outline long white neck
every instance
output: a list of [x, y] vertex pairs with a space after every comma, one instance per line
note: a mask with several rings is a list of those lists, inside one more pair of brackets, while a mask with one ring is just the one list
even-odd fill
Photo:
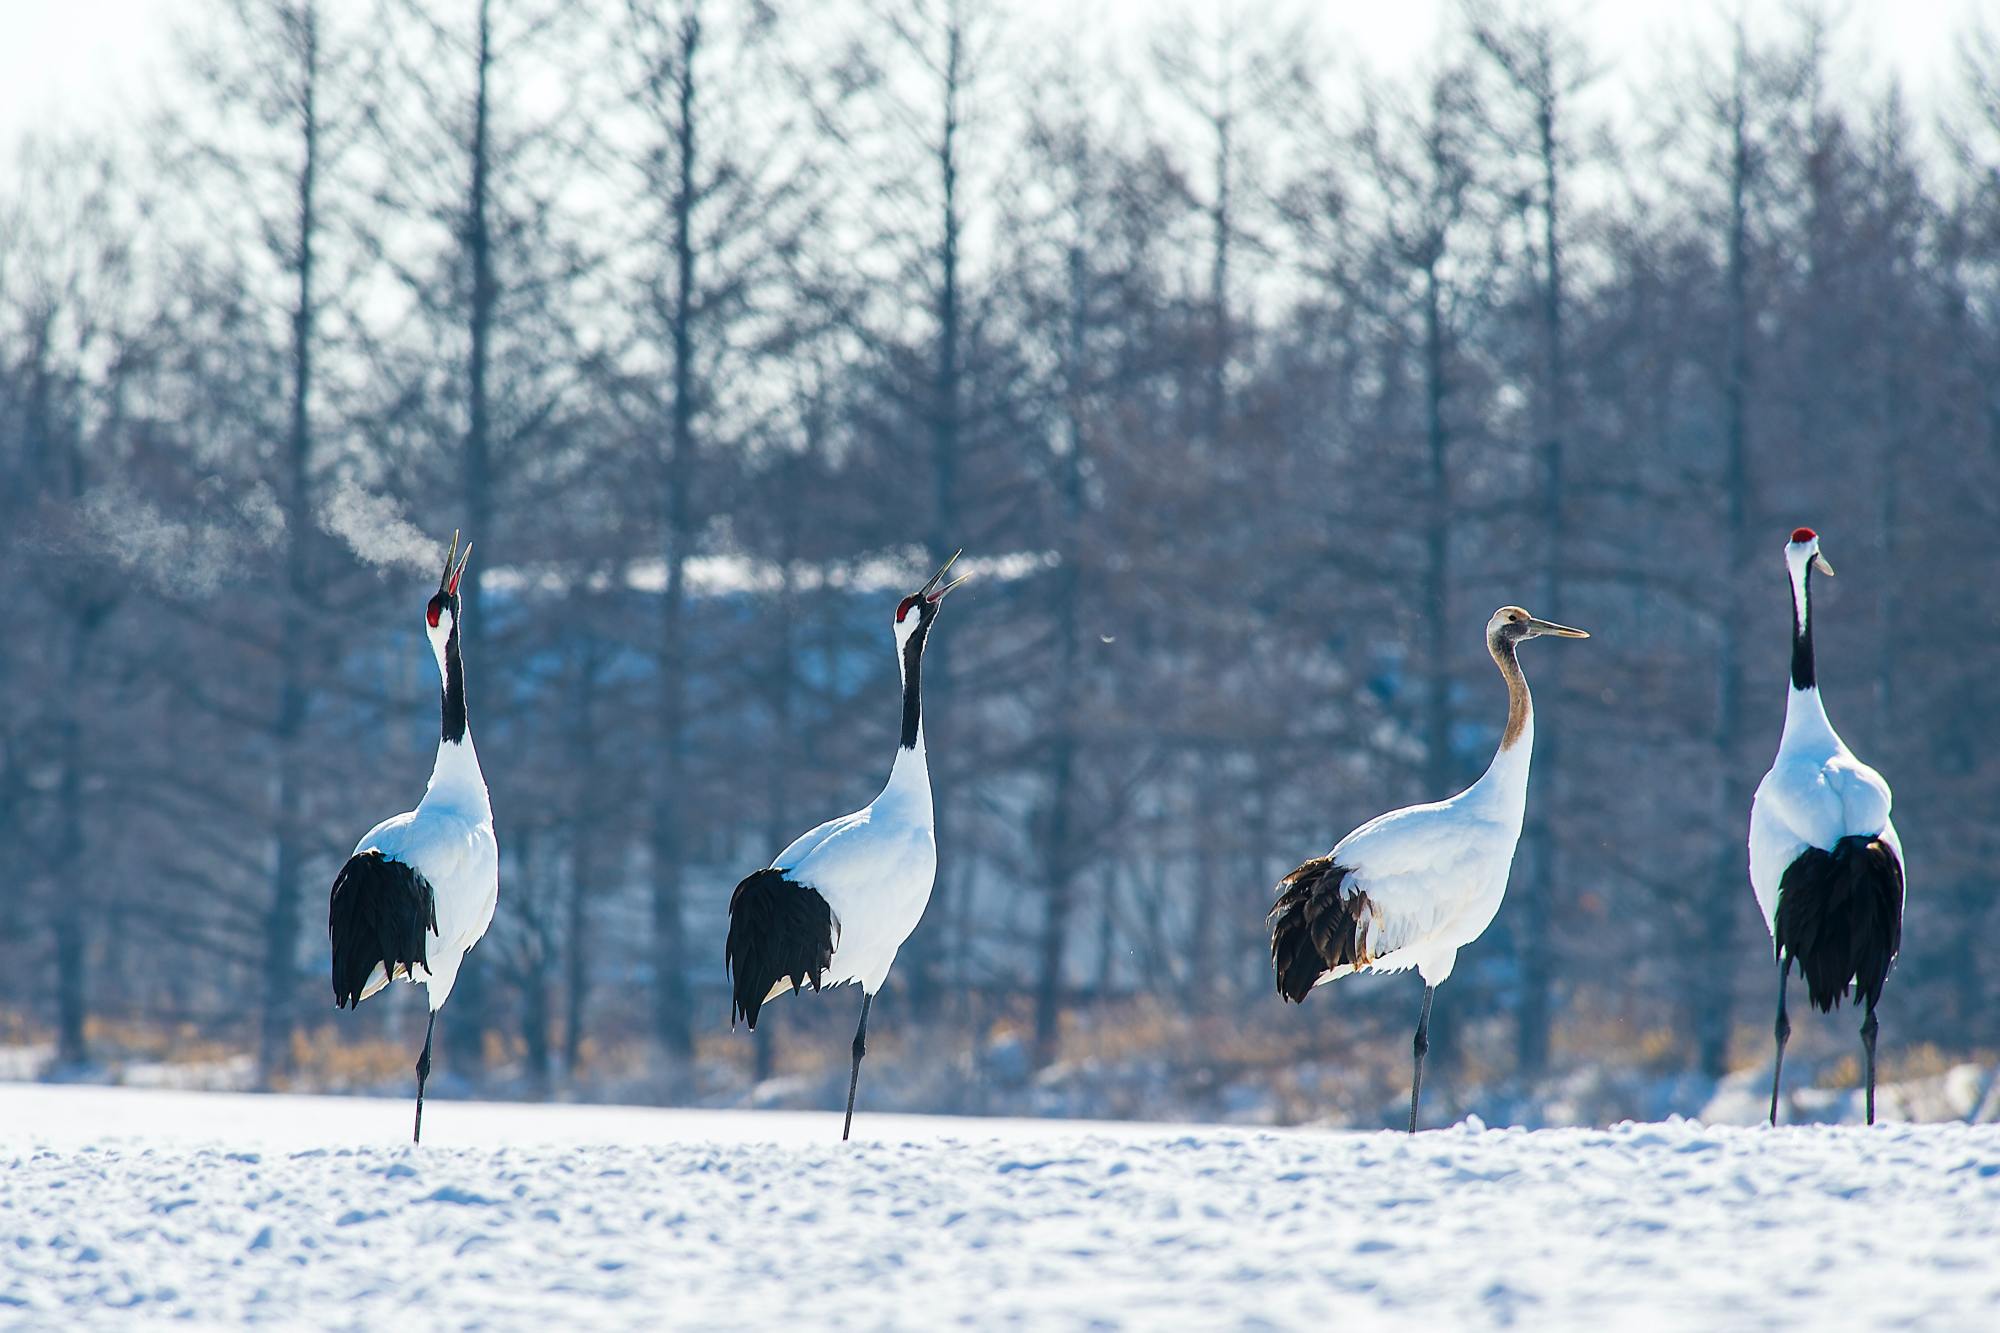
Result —
[[1781, 751], [1794, 745], [1841, 743], [1828, 718], [1817, 685], [1810, 602], [1811, 551], [1794, 546], [1786, 551], [1794, 614], [1791, 661], [1785, 723], [1780, 744]]
[[899, 747], [887, 782], [876, 803], [877, 811], [892, 807], [900, 816], [929, 825], [933, 822], [933, 801], [923, 735], [919, 726], [915, 746]]
[[1788, 692], [1785, 721], [1780, 743], [1781, 750], [1794, 746], [1829, 742], [1837, 744], [1841, 742], [1826, 713], [1819, 690], [1816, 686], [1805, 689], [1791, 688]]
[[461, 812], [491, 816], [490, 798], [468, 726], [461, 741], [440, 740], [432, 775], [422, 805], [446, 808]]

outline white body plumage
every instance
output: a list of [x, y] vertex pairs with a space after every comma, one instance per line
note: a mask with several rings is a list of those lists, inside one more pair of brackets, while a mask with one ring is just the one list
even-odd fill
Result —
[[830, 820], [801, 836], [775, 858], [771, 867], [816, 890], [826, 901], [833, 918], [834, 949], [822, 985], [858, 982], [869, 995], [881, 989], [900, 949], [920, 921], [933, 891], [937, 859], [931, 790], [921, 730], [914, 749], [900, 750], [882, 794], [861, 810]]
[[[1749, 839], [1751, 885], [1767, 925], [1774, 933], [1783, 874], [1810, 847], [1830, 852], [1844, 837], [1880, 836], [1902, 862], [1902, 848], [1891, 818], [1892, 791], [1881, 775], [1854, 755], [1831, 725], [1814, 674], [1808, 674], [1802, 686], [1796, 677], [1788, 692], [1784, 727], [1775, 760], [1759, 784], [1752, 805]], [[1795, 672], [1814, 673], [1810, 634], [1809, 565], [1827, 571], [1816, 536], [1787, 545], [1786, 558], [1795, 607]], [[1803, 661], [1796, 643], [1803, 639]]]
[[[427, 793], [416, 809], [382, 821], [355, 845], [354, 855], [376, 850], [386, 859], [410, 866], [432, 887], [437, 928], [425, 935], [426, 959], [423, 973], [400, 970], [398, 976], [425, 985], [430, 1011], [436, 1012], [450, 996], [464, 956], [490, 927], [498, 899], [498, 850], [488, 794], [469, 732], [461, 742], [441, 741]], [[361, 997], [368, 998], [392, 980], [378, 962]]]
[[1780, 883], [1786, 869], [1809, 847], [1831, 851], [1844, 837], [1880, 836], [1902, 862], [1902, 847], [1891, 816], [1892, 791], [1881, 775], [1854, 755], [1831, 728], [1815, 690], [1792, 693], [1782, 745], [1773, 764], [1760, 783], [1753, 801], [1749, 839], [1751, 883], [1768, 929], [1775, 929]]
[[1768, 929], [1775, 935], [1781, 883], [1785, 873], [1809, 847], [1831, 852], [1844, 837], [1880, 837], [1903, 864], [1902, 846], [1891, 817], [1893, 794], [1884, 777], [1853, 754], [1833, 728], [1817, 684], [1810, 637], [1809, 566], [1828, 572], [1816, 535], [1803, 528], [1785, 550], [1795, 609], [1794, 681], [1788, 692], [1785, 721], [1777, 754], [1753, 797], [1748, 844], [1751, 884]]
[[1357, 970], [1392, 972], [1415, 968], [1429, 985], [1438, 985], [1452, 974], [1458, 950], [1477, 939], [1493, 921], [1503, 900], [1524, 821], [1533, 738], [1532, 713], [1514, 742], [1496, 755], [1486, 772], [1470, 788], [1446, 800], [1394, 810], [1363, 824], [1338, 842], [1329, 855], [1335, 863], [1352, 869], [1347, 883], [1369, 899], [1372, 921], [1369, 934], [1371, 962], [1329, 969], [1316, 985]]

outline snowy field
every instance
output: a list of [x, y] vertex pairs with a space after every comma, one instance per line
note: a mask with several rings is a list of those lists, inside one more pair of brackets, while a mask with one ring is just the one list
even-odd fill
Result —
[[1807, 1127], [1775, 1131], [1674, 1122], [1594, 1130], [1490, 1131], [1471, 1124], [1421, 1135], [895, 1117], [860, 1113], [855, 1144], [841, 1146], [833, 1115], [430, 1102], [423, 1147], [409, 1146], [407, 1103], [0, 1084], [0, 1327], [42, 1328], [263, 1324], [365, 1328], [844, 1327], [1436, 1328], [1446, 1326], [1749, 1328], [1780, 1325], [2000, 1328], [2000, 1126]]

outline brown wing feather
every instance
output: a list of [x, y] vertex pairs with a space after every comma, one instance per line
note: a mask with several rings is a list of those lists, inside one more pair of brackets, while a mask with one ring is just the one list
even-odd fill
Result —
[[1305, 862], [1279, 882], [1277, 901], [1270, 915], [1272, 961], [1278, 992], [1291, 1002], [1302, 1002], [1306, 995], [1329, 971], [1365, 967], [1374, 961], [1368, 935], [1374, 912], [1365, 892], [1348, 882], [1353, 871], [1324, 855]]

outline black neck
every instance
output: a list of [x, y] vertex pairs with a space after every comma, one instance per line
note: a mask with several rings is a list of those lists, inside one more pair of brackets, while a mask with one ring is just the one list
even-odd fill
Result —
[[1805, 565], [1802, 577], [1795, 589], [1794, 609], [1794, 629], [1791, 674], [1792, 688], [1800, 690], [1813, 689], [1816, 684], [1814, 653], [1809, 608], [1812, 565], [1809, 560]]
[[914, 749], [918, 742], [921, 724], [920, 692], [922, 652], [929, 625], [920, 623], [903, 647], [903, 706], [900, 744], [903, 749]]
[[444, 681], [442, 693], [442, 740], [455, 743], [463, 741], [467, 728], [467, 713], [463, 670], [458, 626], [455, 618], [447, 640], [444, 658]]

